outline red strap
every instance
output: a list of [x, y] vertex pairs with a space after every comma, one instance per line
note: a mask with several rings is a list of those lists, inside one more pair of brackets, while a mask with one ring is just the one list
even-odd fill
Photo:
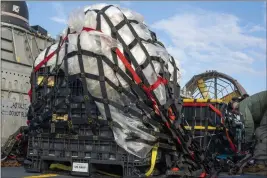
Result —
[[96, 30], [92, 28], [87, 27], [83, 27], [83, 31], [88, 31], [86, 32], [93, 31], [98, 31], [102, 33], [104, 33], [100, 30]]
[[233, 152], [237, 152], [237, 149], [233, 143], [229, 135], [227, 130], [225, 130], [227, 139], [229, 143], [230, 147], [231, 148]]
[[201, 178], [205, 178], [207, 176], [206, 172], [205, 172], [201, 173], [202, 174], [198, 177]]
[[[54, 51], [50, 54], [43, 60], [34, 68], [34, 72], [36, 72], [45, 64], [55, 55], [56, 51], [56, 50]], [[32, 98], [32, 85], [31, 88], [28, 93], [28, 94], [30, 98], [30, 102]], [[59, 49], [61, 48], [64, 42], [67, 38], [67, 35], [62, 41], [59, 47]]]
[[[36, 72], [45, 64], [54, 56], [57, 51], [56, 50], [51, 53], [43, 60], [34, 68], [34, 72]], [[67, 35], [62, 41], [59, 47], [59, 50], [61, 48], [64, 42], [67, 38]]]
[[209, 107], [216, 113], [221, 117], [223, 117], [221, 112], [211, 104], [205, 103], [184, 103], [183, 106], [190, 106], [195, 107], [196, 106], [203, 107], [208, 106]]
[[148, 88], [150, 89], [148, 90], [152, 91], [156, 89], [161, 83], [165, 85], [169, 82], [165, 79], [159, 76], [158, 77], [158, 78], [156, 82]]
[[[50, 54], [43, 60], [34, 68], [34, 72], [36, 72], [45, 64], [54, 56], [57, 51], [56, 49], [55, 51], [54, 51]], [[61, 42], [60, 47], [59, 45], [59, 49], [60, 49], [65, 41], [68, 37], [67, 35]], [[31, 101], [32, 92], [32, 88], [31, 88], [28, 93], [28, 94], [30, 98]], [[84, 27], [83, 30], [88, 31], [95, 30], [93, 29]]]
[[[117, 47], [116, 52], [118, 56], [125, 66], [131, 73], [132, 74], [134, 79], [137, 84], [140, 84], [142, 80], [139, 77], [128, 61], [118, 48]], [[165, 79], [159, 76], [157, 80], [154, 84], [149, 87], [143, 86], [144, 90], [148, 92], [153, 91], [151, 90], [155, 90], [162, 82], [165, 86], [166, 85], [168, 81]]]
[[181, 140], [180, 141], [179, 137], [177, 137], [177, 142], [181, 145], [182, 145]]
[[20, 132], [16, 137], [17, 142], [18, 141], [21, 140], [22, 134]]
[[170, 119], [174, 121], [176, 118], [171, 108], [171, 106], [168, 110], [168, 115]]
[[8, 156], [8, 158], [13, 159], [17, 158], [15, 157], [17, 156]]
[[175, 172], [179, 171], [179, 168], [175, 167], [171, 169], [173, 170], [171, 171], [175, 171]]
[[[133, 77], [134, 81], [138, 84], [140, 84], [142, 81], [135, 71], [132, 67], [131, 65], [125, 57], [117, 47], [116, 52], [116, 53], [121, 61], [122, 61], [126, 68], [129, 70]], [[149, 88], [144, 85], [142, 85], [143, 90], [144, 90], [151, 101], [152, 101], [154, 109], [157, 114], [159, 114], [159, 110], [157, 106], [157, 104], [153, 96], [150, 92], [151, 91], [150, 88]]]
[[216, 113], [221, 117], [223, 117], [221, 112], [211, 104], [209, 104], [209, 107]]
[[193, 160], [195, 160], [195, 156], [194, 152], [190, 152], [190, 155]]
[[116, 52], [116, 53], [125, 66], [131, 73], [133, 77], [133, 78], [137, 84], [140, 84], [141, 82], [141, 80], [134, 70], [131, 65], [125, 57], [117, 47]]

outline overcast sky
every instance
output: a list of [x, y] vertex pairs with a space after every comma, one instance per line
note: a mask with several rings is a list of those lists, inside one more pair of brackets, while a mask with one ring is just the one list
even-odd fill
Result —
[[[182, 2], [175, 1], [167, 2], [148, 2], [113, 2], [109, 1], [104, 3], [109, 3], [118, 4], [123, 7], [129, 8], [143, 15], [146, 22], [168, 49], [169, 53], [171, 54], [180, 62], [182, 74], [182, 86], [194, 75], [210, 70], [216, 70], [228, 74], [240, 82], [250, 95], [266, 89], [266, 3], [262, 2]], [[68, 2], [36, 2], [28, 1], [30, 20], [31, 25], [39, 25], [43, 27], [53, 36], [59, 34], [66, 26], [68, 15], [74, 8], [81, 7], [99, 2], [78, 1]]]

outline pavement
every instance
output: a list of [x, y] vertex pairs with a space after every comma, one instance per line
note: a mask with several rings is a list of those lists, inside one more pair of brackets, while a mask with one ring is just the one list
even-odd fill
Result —
[[68, 176], [64, 175], [64, 176], [56, 174], [40, 173], [29, 173], [25, 172], [24, 168], [22, 167], [5, 167], [1, 168], [1, 177], [4, 178], [47, 178], [51, 177], [56, 178], [71, 178], [71, 176]]
[[[23, 167], [4, 167], [2, 168], [1, 169], [1, 177], [4, 178], [51, 178], [74, 178], [74, 176], [67, 175], [63, 175], [51, 173], [26, 173]], [[240, 175], [230, 176], [226, 174], [222, 175], [220, 175], [219, 178], [267, 178], [264, 176], [246, 175]], [[104, 178], [104, 176], [100, 176], [100, 178]], [[95, 178], [99, 177], [98, 175], [97, 177], [93, 177]], [[105, 177], [107, 177], [106, 175]]]

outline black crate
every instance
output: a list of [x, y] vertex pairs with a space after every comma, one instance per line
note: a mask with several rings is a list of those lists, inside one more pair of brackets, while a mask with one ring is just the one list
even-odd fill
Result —
[[[34, 80], [35, 86], [35, 103], [41, 106], [34, 108], [34, 116], [33, 120], [44, 113], [44, 112], [51, 111], [53, 115], [58, 122], [58, 118], [61, 118], [67, 115], [68, 121], [71, 121], [73, 126], [83, 127], [86, 124], [89, 129], [88, 115], [87, 117], [85, 105], [83, 99], [83, 87], [82, 83], [79, 78], [74, 78], [66, 84], [65, 76], [63, 71], [57, 72], [59, 73], [53, 75], [54, 79], [54, 86], [49, 86], [46, 84], [41, 85], [38, 82], [38, 77], [43, 77], [52, 76], [49, 67], [44, 67], [34, 74], [35, 82]], [[47, 130], [47, 123], [41, 122], [39, 126], [32, 129], [37, 129], [43, 128], [43, 130]], [[69, 122], [60, 122], [60, 124], [55, 124], [56, 127], [61, 126], [59, 129], [64, 128], [68, 126]], [[91, 105], [96, 115], [99, 115], [99, 112], [94, 102]], [[47, 120], [51, 121], [53, 117], [52, 117]], [[50, 95], [50, 97], [45, 96]], [[50, 94], [52, 93], [52, 97]], [[33, 105], [36, 106], [36, 104]]]
[[221, 122], [221, 117], [208, 106], [190, 106], [185, 106], [184, 108], [183, 106], [182, 112], [184, 116], [184, 124], [186, 124], [185, 120], [190, 125], [193, 123], [191, 122], [196, 122], [198, 124], [205, 124], [205, 123], [208, 118], [208, 124], [211, 126], [215, 126], [220, 124]]
[[[66, 107], [64, 107], [58, 108], [54, 106], [60, 101], [64, 100], [68, 94], [66, 91], [66, 84], [64, 80], [64, 72], [62, 71], [58, 72], [57, 75], [51, 73], [50, 71], [50, 67], [43, 67], [37, 72], [33, 74], [32, 78], [33, 90], [34, 90], [33, 94], [33, 98], [34, 114], [37, 116], [44, 112], [45, 111], [52, 110], [56, 113], [66, 113], [67, 111]], [[34, 108], [37, 104], [41, 106], [42, 107]], [[48, 80], [48, 82], [44, 81]], [[54, 88], [56, 87], [57, 89]]]
[[[194, 103], [193, 105], [189, 104], [184, 106], [182, 110], [182, 112], [184, 116], [182, 122], [185, 126], [187, 126], [191, 127], [192, 134], [194, 139], [200, 147], [206, 150], [208, 154], [211, 154], [221, 152], [222, 150], [217, 148], [219, 144], [220, 145], [219, 147], [224, 147], [226, 146], [221, 143], [216, 142], [220, 139], [222, 132], [222, 130], [220, 130], [220, 127], [222, 119], [221, 115], [217, 113], [219, 110], [221, 106], [220, 104], [208, 103]], [[214, 110], [214, 107], [216, 109], [216, 113]], [[203, 127], [200, 129], [196, 127], [198, 127]], [[209, 105], [211, 104], [212, 106]]]
[[[68, 120], [71, 120], [73, 125], [84, 125], [84, 124], [88, 126], [88, 118], [83, 97], [85, 94], [83, 90], [83, 85], [79, 77], [80, 76], [68, 76], [68, 84], [66, 78], [64, 71], [60, 70], [57, 72], [51, 72], [50, 67], [42, 67], [32, 76], [33, 80], [34, 91], [33, 96], [34, 100], [33, 102], [33, 106], [39, 105], [34, 111], [35, 118], [41, 115], [45, 112], [50, 111], [55, 115], [59, 117], [66, 115], [68, 115]], [[100, 114], [95, 103], [91, 102], [90, 104], [93, 111], [89, 112], [97, 115], [101, 115]], [[53, 85], [46, 83], [40, 83], [41, 79], [46, 79], [49, 77], [53, 77], [54, 83]], [[39, 82], [37, 81], [39, 77]]]
[[[56, 138], [48, 134], [43, 134], [33, 137], [29, 137], [28, 152], [28, 158], [40, 158], [38, 159], [33, 159], [34, 166], [30, 166], [31, 169], [36, 170], [40, 169], [40, 172], [44, 171], [49, 168], [43, 165], [54, 163], [58, 161], [63, 162], [68, 162], [72, 167], [75, 162], [80, 163], [88, 163], [88, 172], [84, 173], [72, 171], [70, 173], [77, 176], [89, 176], [99, 172], [96, 170], [100, 170], [106, 172], [111, 172], [115, 174], [118, 174], [124, 177], [136, 177], [146, 172], [150, 167], [151, 158], [151, 154], [148, 154], [147, 158], [141, 159], [133, 155], [128, 153], [123, 149], [117, 145], [115, 141], [111, 138], [101, 137], [91, 136], [93, 137], [83, 137], [79, 136], [71, 138], [71, 136], [65, 137]], [[162, 157], [160, 149], [157, 155], [157, 159], [156, 163], [159, 165], [162, 161], [161, 159]]]
[[49, 121], [42, 125], [42, 129], [39, 130], [43, 135], [48, 134], [59, 134], [64, 135], [69, 134], [73, 135], [86, 136], [98, 136], [103, 137], [110, 138], [114, 139], [113, 131], [112, 130], [108, 123], [108, 121], [104, 120], [98, 120], [100, 121], [100, 125], [98, 127], [94, 127], [94, 131], [88, 124], [78, 124], [70, 124], [69, 122], [65, 121], [60, 121], [52, 123]]

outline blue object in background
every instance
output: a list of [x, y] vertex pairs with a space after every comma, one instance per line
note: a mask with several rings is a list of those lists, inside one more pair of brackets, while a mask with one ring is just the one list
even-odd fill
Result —
[[234, 155], [221, 154], [223, 155], [219, 155], [215, 158], [222, 159], [228, 159], [226, 158], [230, 157]]

